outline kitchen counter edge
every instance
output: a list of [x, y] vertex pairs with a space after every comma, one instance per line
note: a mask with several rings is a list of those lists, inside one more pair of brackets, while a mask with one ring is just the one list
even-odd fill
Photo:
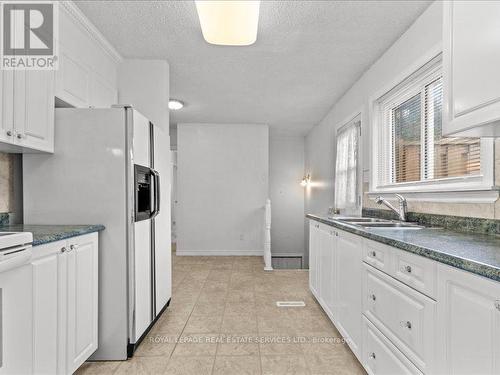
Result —
[[[482, 276], [492, 280], [500, 282], [500, 270], [497, 266], [488, 264], [474, 259], [473, 255], [467, 258], [451, 254], [446, 253], [442, 251], [392, 238], [363, 230], [363, 228], [340, 222], [334, 219], [330, 219], [312, 214], [307, 214], [306, 218], [317, 221], [326, 225], [332, 226], [350, 233], [403, 250], [447, 265], [456, 268]], [[492, 237], [492, 241], [496, 241]]]

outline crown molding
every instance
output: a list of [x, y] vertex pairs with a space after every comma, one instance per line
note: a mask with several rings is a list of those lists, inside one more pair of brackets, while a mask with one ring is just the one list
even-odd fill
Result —
[[59, 1], [59, 6], [75, 20], [79, 26], [83, 28], [87, 33], [107, 54], [116, 64], [120, 62], [124, 59], [115, 48], [105, 38], [101, 33], [82, 12], [76, 5], [73, 1], [69, 0]]

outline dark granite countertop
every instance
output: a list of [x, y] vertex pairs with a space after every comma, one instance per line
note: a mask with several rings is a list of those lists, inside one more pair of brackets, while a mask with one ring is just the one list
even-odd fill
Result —
[[348, 224], [319, 215], [308, 214], [306, 217], [351, 233], [407, 251], [451, 266], [483, 276], [496, 281], [500, 281], [500, 235], [492, 235], [457, 232], [449, 229], [430, 227], [418, 230], [406, 230], [365, 228]]
[[33, 246], [36, 246], [69, 238], [94, 232], [101, 231], [105, 229], [104, 225], [25, 225], [20, 224], [16, 225], [6, 225], [0, 226], [0, 232], [31, 232], [33, 235]]

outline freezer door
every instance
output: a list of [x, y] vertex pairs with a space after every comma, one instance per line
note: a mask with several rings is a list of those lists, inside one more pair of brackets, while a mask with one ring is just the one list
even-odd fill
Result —
[[170, 140], [168, 132], [165, 132], [157, 127], [154, 127], [154, 168], [157, 172], [161, 181], [158, 185], [159, 191], [159, 211], [154, 221], [155, 225], [155, 260], [154, 265], [155, 265], [156, 315], [162, 310], [171, 297], [172, 274], [171, 269], [171, 236], [170, 195], [171, 191], [170, 170]]

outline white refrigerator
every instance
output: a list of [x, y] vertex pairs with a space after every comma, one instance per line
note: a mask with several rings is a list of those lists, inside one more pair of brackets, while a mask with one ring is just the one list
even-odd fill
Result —
[[55, 109], [55, 152], [51, 155], [23, 155], [24, 222], [28, 224], [103, 224], [106, 228], [99, 236], [99, 336], [98, 349], [91, 358], [95, 360], [123, 360], [130, 357], [154, 322], [167, 306], [171, 297], [170, 145], [168, 132], [158, 128], [137, 111], [129, 106], [119, 106], [107, 109]]

